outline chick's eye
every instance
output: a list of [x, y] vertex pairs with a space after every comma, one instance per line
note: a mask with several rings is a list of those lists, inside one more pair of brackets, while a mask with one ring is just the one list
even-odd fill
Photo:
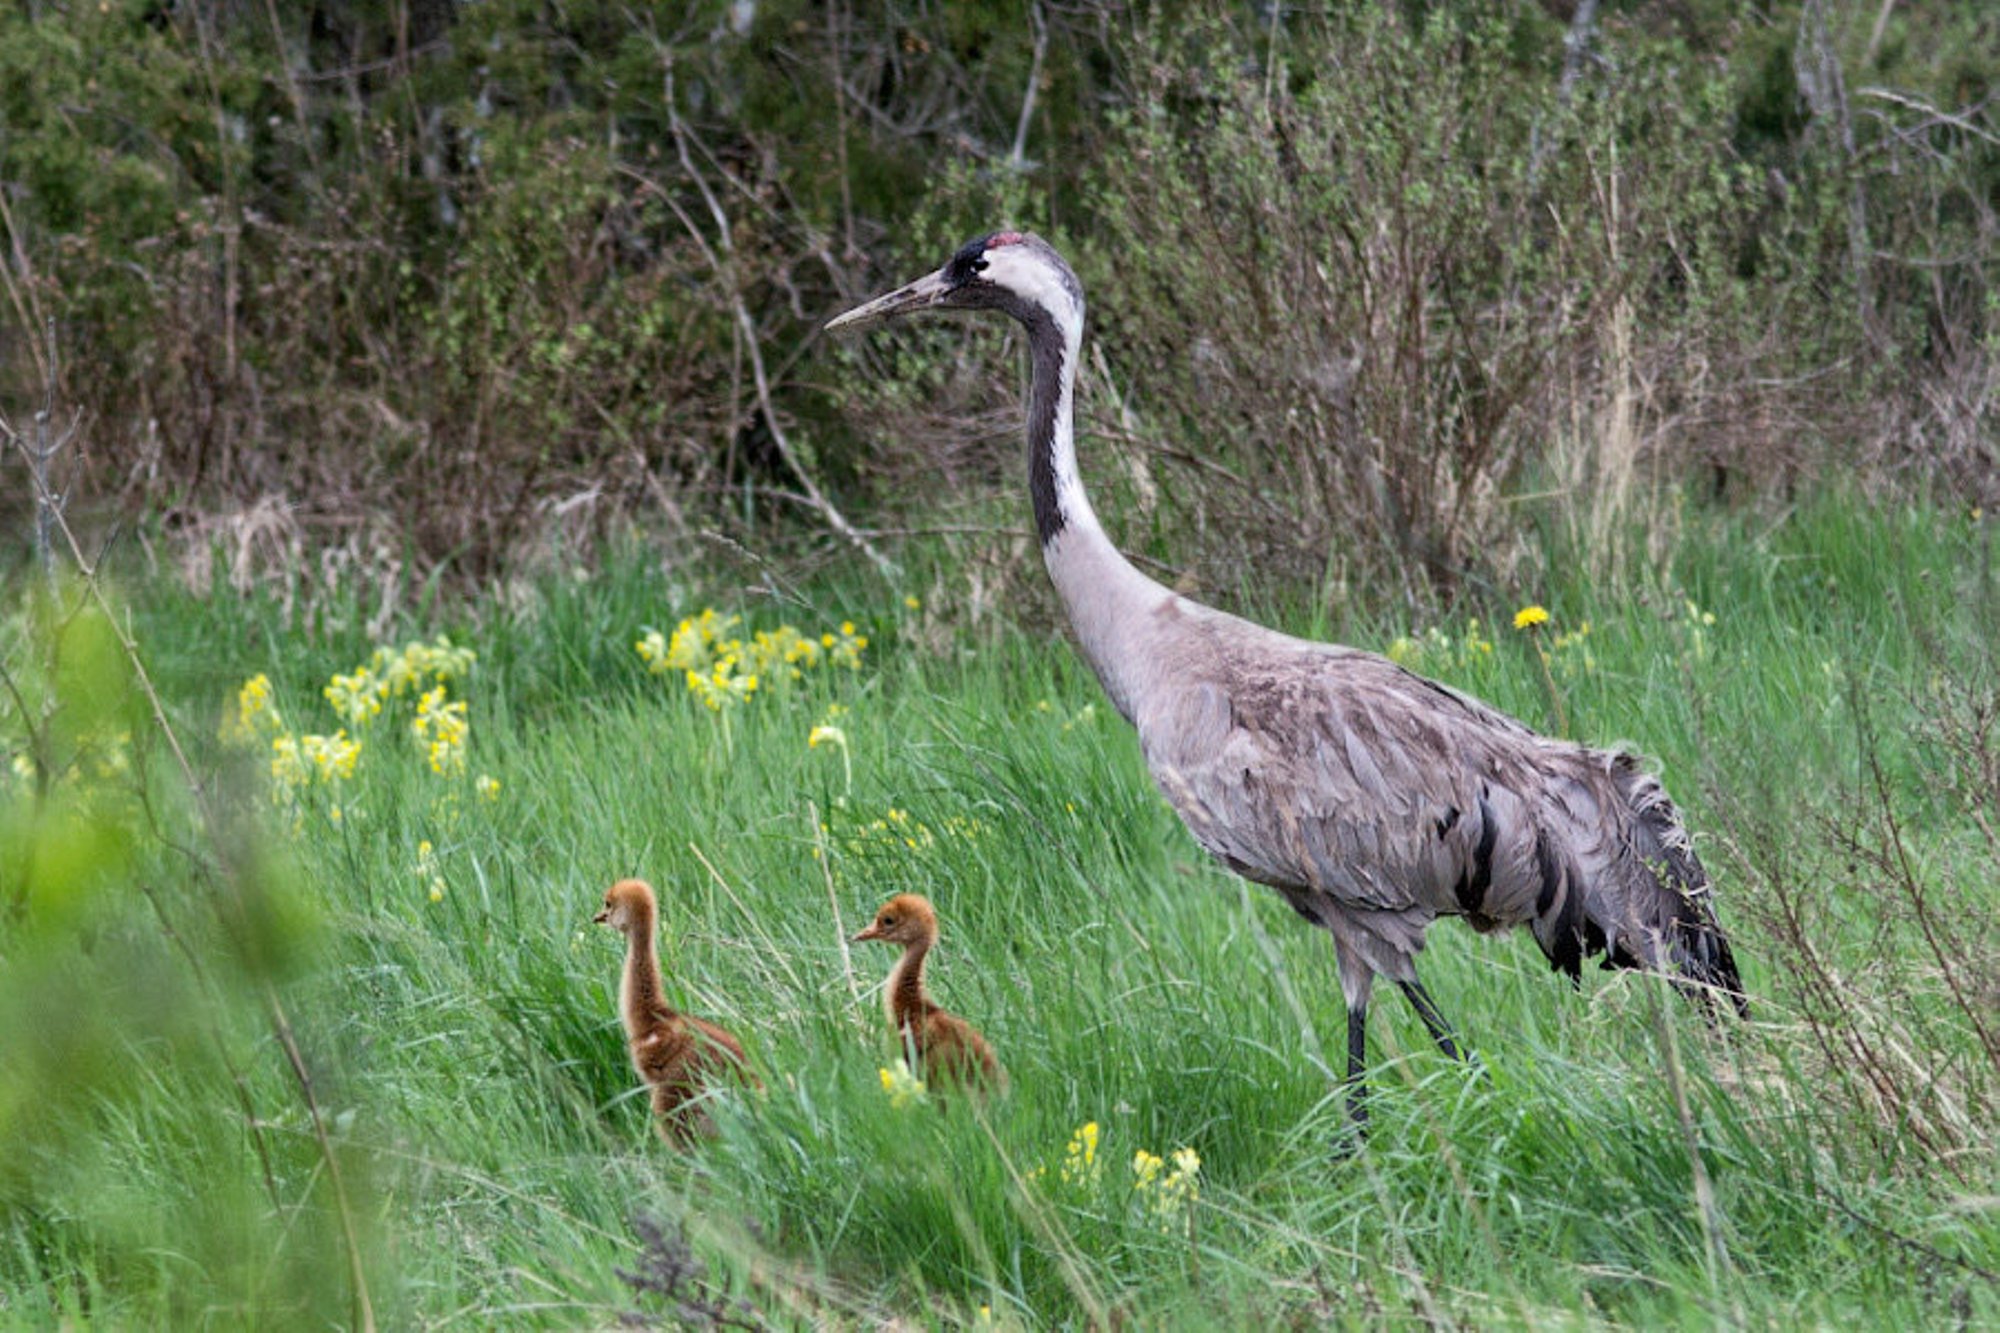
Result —
[[984, 272], [989, 266], [989, 261], [983, 257], [977, 259], [972, 263], [971, 267], [974, 272]]

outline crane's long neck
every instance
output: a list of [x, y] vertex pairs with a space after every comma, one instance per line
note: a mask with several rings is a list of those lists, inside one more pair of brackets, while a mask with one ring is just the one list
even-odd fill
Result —
[[899, 1031], [914, 1024], [936, 1007], [925, 988], [924, 969], [926, 957], [934, 942], [925, 938], [908, 944], [892, 972], [884, 995], [885, 1007], [891, 1022]]
[[628, 950], [621, 978], [620, 1009], [629, 1034], [635, 1038], [651, 1028], [660, 1016], [670, 1012], [664, 996], [655, 943], [655, 921], [648, 916], [641, 919], [628, 934]]
[[1081, 349], [1083, 310], [1080, 298], [1070, 312], [1058, 315], [1040, 307], [1025, 321], [1031, 353], [1031, 380], [1027, 415], [1030, 491], [1045, 564], [1083, 651], [1115, 706], [1130, 720], [1148, 648], [1143, 638], [1148, 613], [1173, 594], [1138, 571], [1108, 538], [1086, 495], [1075, 459], [1074, 382]]

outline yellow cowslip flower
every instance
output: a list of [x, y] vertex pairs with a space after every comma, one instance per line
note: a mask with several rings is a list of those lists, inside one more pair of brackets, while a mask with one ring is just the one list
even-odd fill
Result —
[[463, 745], [469, 731], [466, 701], [446, 701], [446, 685], [439, 684], [420, 698], [417, 714], [412, 723], [412, 730], [420, 737], [428, 737], [453, 745]]
[[912, 1074], [904, 1058], [899, 1057], [893, 1068], [885, 1067], [879, 1068], [878, 1072], [883, 1090], [889, 1097], [892, 1109], [901, 1110], [924, 1101], [926, 1097], [926, 1085]]
[[362, 742], [349, 738], [344, 728], [337, 731], [333, 736], [307, 735], [299, 739], [298, 748], [301, 757], [312, 765], [312, 770], [320, 782], [328, 784], [352, 777], [362, 749]]
[[400, 697], [420, 681], [421, 673], [406, 651], [377, 648], [372, 656], [370, 665], [379, 689], [389, 696]]
[[1513, 625], [1516, 630], [1523, 630], [1546, 623], [1550, 618], [1548, 611], [1540, 605], [1530, 605], [1518, 610], [1513, 619]]
[[427, 677], [440, 684], [468, 675], [476, 656], [472, 650], [455, 646], [448, 636], [440, 635], [433, 644], [414, 641], [404, 646], [400, 655], [404, 671], [412, 682]]
[[446, 685], [439, 684], [421, 696], [412, 729], [417, 736], [428, 739], [427, 758], [432, 771], [442, 777], [455, 778], [463, 775], [466, 767], [465, 751], [469, 734], [469, 724], [466, 701], [446, 701]]
[[427, 679], [440, 684], [469, 675], [477, 655], [473, 650], [454, 645], [448, 635], [441, 635], [431, 644], [413, 640], [399, 649], [376, 647], [367, 666], [357, 669], [357, 674], [372, 674], [374, 691], [379, 699], [398, 698]]
[[853, 621], [843, 621], [838, 639], [829, 634], [822, 635], [822, 643], [826, 646], [829, 664], [855, 669], [859, 667], [861, 653], [868, 645], [868, 637], [857, 634]]
[[427, 887], [429, 900], [434, 903], [443, 899], [446, 884], [439, 867], [434, 847], [430, 840], [424, 839], [417, 844], [417, 861], [413, 869], [414, 877], [420, 881], [428, 881]]
[[1173, 1227], [1185, 1209], [1199, 1199], [1200, 1157], [1192, 1147], [1181, 1147], [1172, 1154], [1172, 1170], [1167, 1172], [1165, 1160], [1142, 1149], [1136, 1152], [1133, 1161], [1134, 1191], [1143, 1201], [1154, 1225], [1162, 1229]]
[[1172, 1154], [1174, 1169], [1161, 1177], [1151, 1201], [1156, 1222], [1163, 1227], [1172, 1224], [1180, 1210], [1198, 1200], [1200, 1161], [1198, 1154], [1192, 1148], [1182, 1147]]
[[703, 610], [697, 618], [682, 618], [667, 644], [665, 669], [686, 671], [705, 669], [714, 660], [732, 647], [741, 648], [737, 641], [723, 637], [741, 620], [736, 616], [721, 617], [712, 607]]
[[847, 742], [844, 732], [839, 727], [822, 724], [814, 727], [808, 736], [808, 747], [813, 750], [824, 744], [845, 749]]
[[667, 660], [669, 651], [666, 637], [658, 630], [649, 630], [635, 644], [635, 649], [647, 665], [650, 674], [663, 675], [672, 669]]
[[382, 694], [369, 667], [362, 667], [350, 674], [335, 674], [322, 693], [342, 720], [355, 725], [364, 725], [380, 713], [382, 706]]
[[309, 784], [312, 775], [302, 755], [300, 743], [288, 733], [273, 738], [272, 745], [271, 776], [282, 791], [299, 788]]
[[428, 763], [433, 772], [441, 777], [452, 778], [462, 777], [466, 770], [466, 759], [462, 743], [452, 742], [441, 738], [432, 741], [427, 752]]
[[1101, 1175], [1101, 1167], [1097, 1160], [1100, 1128], [1097, 1122], [1091, 1121], [1078, 1128], [1072, 1135], [1066, 1147], [1061, 1169], [1061, 1181], [1066, 1186], [1079, 1187], [1096, 1185]]
[[737, 659], [732, 653], [717, 660], [713, 669], [706, 674], [690, 670], [686, 676], [688, 687], [712, 711], [720, 711], [724, 706], [742, 703], [757, 691], [760, 679], [754, 674], [736, 674]]
[[239, 690], [235, 715], [225, 718], [220, 737], [227, 744], [247, 747], [256, 743], [260, 735], [267, 733], [278, 734], [284, 731], [282, 716], [271, 702], [272, 686], [267, 675], [260, 673], [245, 681]]
[[475, 780], [475, 789], [478, 795], [487, 800], [497, 800], [502, 784], [499, 780], [486, 774], [482, 774]]

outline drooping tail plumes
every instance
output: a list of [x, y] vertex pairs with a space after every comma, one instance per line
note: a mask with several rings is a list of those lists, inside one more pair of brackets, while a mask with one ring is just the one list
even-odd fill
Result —
[[1611, 797], [1621, 808], [1611, 822], [1618, 834], [1579, 849], [1546, 832], [1535, 839], [1534, 854], [1542, 886], [1533, 932], [1554, 968], [1579, 981], [1583, 957], [1604, 954], [1606, 968], [1652, 969], [1668, 975], [1682, 991], [1711, 1014], [1717, 998], [1726, 998], [1739, 1014], [1747, 1017], [1747, 1002], [1732, 951], [1711, 909], [1711, 885], [1674, 807], [1658, 780], [1643, 771], [1629, 755], [1616, 755], [1610, 766]]
[[1640, 898], [1641, 927], [1657, 934], [1674, 973], [1688, 984], [1681, 986], [1708, 1010], [1718, 996], [1727, 998], [1741, 1016], [1748, 1017], [1748, 1003], [1730, 946], [1711, 909], [1711, 883], [1693, 848], [1678, 813], [1659, 781], [1639, 768], [1631, 756], [1620, 755], [1614, 766], [1613, 779], [1633, 814], [1632, 851], [1651, 880], [1653, 892]]

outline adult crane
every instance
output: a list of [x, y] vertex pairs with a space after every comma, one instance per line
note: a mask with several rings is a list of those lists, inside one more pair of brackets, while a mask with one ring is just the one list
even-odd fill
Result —
[[968, 242], [940, 269], [829, 321], [828, 328], [857, 327], [924, 311], [999, 310], [1024, 326], [1031, 365], [1026, 417], [1030, 497], [1044, 561], [1082, 653], [1120, 714], [1135, 727], [1152, 777], [1200, 845], [1235, 873], [1276, 889], [1300, 915], [1332, 934], [1348, 1018], [1348, 1107], [1354, 1122], [1364, 1124], [1365, 1019], [1375, 977], [1396, 981], [1443, 1052], [1460, 1057], [1450, 1029], [1416, 974], [1415, 957], [1434, 918], [1460, 915], [1480, 932], [1526, 925], [1555, 969], [1578, 981], [1584, 956], [1605, 954], [1608, 966], [1664, 971], [1708, 1008], [1718, 994], [1748, 1013], [1736, 963], [1710, 908], [1711, 886], [1672, 801], [1632, 755], [1544, 736], [1484, 703], [1362, 650], [1296, 638], [1190, 600], [1144, 576], [1112, 544], [1089, 503], [1076, 466], [1073, 407], [1086, 304], [1076, 274], [1051, 246], [1035, 235], [1004, 230]]

